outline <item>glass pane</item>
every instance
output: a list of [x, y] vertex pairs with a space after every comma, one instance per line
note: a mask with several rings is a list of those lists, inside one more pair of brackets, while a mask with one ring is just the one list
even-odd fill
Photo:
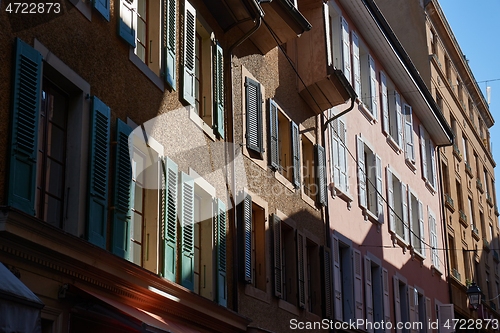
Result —
[[64, 131], [50, 123], [49, 122], [48, 129], [48, 136], [47, 149], [49, 156], [60, 162], [63, 162], [65, 134]]
[[145, 49], [141, 44], [137, 44], [136, 50], [136, 54], [144, 63], [145, 61]]
[[138, 265], [141, 265], [142, 261], [141, 258], [142, 250], [142, 246], [139, 244], [132, 242], [131, 243], [131, 254], [130, 252], [131, 260], [132, 262]]
[[144, 163], [144, 156], [136, 151], [134, 149], [133, 156], [133, 166], [135, 170], [134, 173], [134, 177], [138, 183], [143, 184]]
[[140, 42], [140, 43], [144, 45], [146, 42], [146, 26], [145, 22], [139, 19], [138, 18], [137, 27], [137, 38]]
[[57, 227], [61, 227], [62, 203], [62, 202], [50, 196], [46, 195], [45, 198], [45, 221], [50, 224]]
[[135, 183], [134, 182], [132, 186], [135, 186], [134, 201], [134, 208], [136, 212], [141, 213], [143, 212], [143, 189], [139, 184]]
[[63, 166], [59, 163], [50, 159], [47, 159], [46, 180], [46, 185], [45, 187], [47, 192], [61, 199], [63, 195], [63, 181], [64, 177], [63, 170]]
[[146, 0], [138, 0], [137, 9], [139, 15], [145, 20], [146, 20]]
[[67, 109], [66, 111], [67, 100], [65, 96], [61, 94], [56, 91], [53, 91], [50, 97], [51, 101], [51, 107], [48, 111], [49, 120], [54, 123], [58, 126], [62, 128], [66, 128], [66, 119]]
[[134, 213], [133, 216], [133, 224], [131, 232], [131, 238], [136, 241], [140, 243], [142, 242], [142, 217], [140, 214]]

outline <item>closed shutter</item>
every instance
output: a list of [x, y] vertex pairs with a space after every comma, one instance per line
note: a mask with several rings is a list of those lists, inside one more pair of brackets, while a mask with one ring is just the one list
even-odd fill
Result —
[[223, 52], [222, 48], [218, 42], [215, 43], [213, 56], [214, 66], [214, 80], [213, 78], [214, 86], [214, 129], [217, 134], [220, 138], [224, 138], [224, 120], [225, 122], [224, 113], [224, 79], [223, 74], [224, 70], [223, 57]]
[[250, 195], [246, 195], [243, 201], [242, 221], [243, 223], [242, 228], [243, 256], [243, 271], [244, 281], [248, 283], [252, 283], [252, 261], [251, 257], [252, 253], [252, 199]]
[[299, 307], [304, 308], [306, 303], [306, 285], [305, 281], [306, 267], [306, 240], [303, 234], [297, 230], [296, 235], [297, 257], [297, 268], [298, 278], [298, 301]]
[[424, 257], [426, 256], [425, 241], [424, 225], [423, 206], [422, 202], [419, 199], [418, 203], [418, 207], [419, 211], [418, 210], [419, 226], [420, 244], [420, 252]]
[[89, 157], [90, 165], [89, 170], [88, 199], [87, 234], [89, 242], [102, 248], [106, 248], [107, 215], [108, 213], [108, 180], [110, 140], [110, 108], [96, 97], [92, 96], [92, 108], [90, 124], [90, 148]]
[[292, 141], [293, 163], [293, 183], [295, 188], [300, 188], [301, 183], [300, 162], [300, 137], [298, 125], [296, 123], [292, 122], [291, 131]]
[[442, 304], [438, 306], [439, 322], [439, 332], [442, 333], [450, 333], [455, 331], [454, 328], [454, 305], [452, 304]]
[[263, 141], [263, 130], [262, 111], [261, 88], [260, 83], [247, 77], [245, 79], [246, 101], [246, 145], [248, 149], [260, 153], [264, 152]]
[[347, 151], [346, 145], [347, 147], [346, 138], [346, 125], [344, 120], [340, 119], [338, 121], [338, 130], [339, 144], [338, 149], [339, 153], [340, 179], [340, 189], [345, 193], [347, 193], [348, 189], [347, 164], [347, 154], [346, 149]]
[[194, 180], [188, 175], [182, 172], [180, 175], [179, 190], [179, 218], [181, 226], [181, 285], [190, 290], [194, 290], [194, 208]]
[[397, 135], [396, 141], [397, 140], [398, 147], [402, 148], [403, 142], [403, 127], [402, 122], [403, 120], [401, 106], [400, 94], [395, 91], [394, 90], [395, 98], [396, 118], [396, 122], [395, 127]]
[[178, 204], [178, 166], [173, 161], [166, 157], [162, 161], [163, 166], [162, 179], [163, 194], [162, 195], [162, 218], [164, 226], [163, 240], [164, 242], [164, 261], [163, 274], [166, 279], [175, 282], [176, 278], [176, 264], [177, 242], [177, 226]]
[[386, 75], [382, 72], [380, 72], [381, 90], [381, 106], [383, 117], [383, 130], [386, 134], [390, 134], [389, 125], [389, 118], [388, 99], [387, 82]]
[[278, 107], [274, 100], [269, 99], [269, 127], [270, 147], [271, 167], [275, 170], [279, 170], [280, 166], [279, 157], [279, 141], [278, 132], [279, 128], [278, 123]]
[[430, 241], [431, 248], [432, 253], [431, 257], [432, 265], [438, 269], [439, 269], [440, 265], [439, 261], [438, 250], [437, 251], [438, 242], [436, 226], [436, 220], [434, 216], [432, 215], [430, 211], [429, 210], [429, 215], [428, 219], [429, 219]]
[[370, 88], [371, 109], [373, 117], [378, 120], [378, 96], [377, 91], [378, 83], [376, 75], [375, 67], [375, 63], [374, 60], [371, 55], [368, 55], [369, 62]]
[[403, 217], [402, 215], [403, 220], [402, 221], [404, 233], [403, 232], [404, 241], [409, 243], [409, 232], [408, 211], [408, 205], [412, 203], [408, 203], [407, 190], [405, 183], [401, 183], [401, 187], [402, 207], [403, 211], [402, 213]]
[[422, 174], [424, 180], [427, 180], [427, 154], [425, 138], [425, 130], [424, 128], [421, 124], [419, 128], [420, 136], [421, 154]]
[[412, 107], [407, 104], [404, 104], [405, 131], [405, 158], [411, 160], [409, 161], [414, 161], [414, 149], [413, 132], [412, 109]]
[[223, 306], [227, 306], [227, 294], [226, 271], [226, 207], [224, 203], [218, 198], [216, 207], [217, 215], [215, 223], [216, 230], [215, 230], [214, 234], [216, 238], [215, 241], [216, 248], [217, 268], [217, 298], [218, 304]]
[[274, 278], [274, 293], [276, 297], [282, 298], [282, 289], [283, 285], [282, 278], [282, 258], [281, 247], [282, 249], [281, 240], [281, 220], [276, 214], [272, 214], [272, 219], [273, 244]]
[[[389, 284], [389, 279], [388, 270], [384, 268], [382, 268], [382, 273], [383, 295], [383, 303], [384, 321], [386, 322], [391, 322], [390, 307]], [[391, 329], [390, 328], [386, 328], [386, 333], [390, 333]]]
[[383, 209], [382, 184], [382, 166], [381, 159], [379, 155], [375, 155], [376, 175], [376, 187], [377, 193], [376, 197], [377, 207], [377, 213], [378, 221], [381, 223], [385, 222], [384, 221]]
[[433, 142], [429, 139], [429, 149], [430, 159], [431, 165], [427, 167], [430, 167], [431, 174], [429, 177], [433, 187], [436, 187], [437, 183], [436, 163], [435, 158], [435, 146]]
[[191, 106], [195, 107], [196, 105], [195, 98], [196, 100], [196, 84], [195, 61], [196, 51], [195, 47], [196, 29], [196, 10], [187, 0], [185, 1], [184, 20], [184, 48], [183, 77], [182, 94], [183, 100], [190, 104]]
[[123, 38], [129, 45], [135, 48], [136, 46], [136, 41], [137, 15], [136, 17], [137, 0], [120, 0], [119, 19], [119, 36]]
[[358, 179], [359, 201], [359, 205], [364, 208], [368, 207], [367, 206], [366, 175], [365, 157], [364, 150], [364, 143], [360, 136], [357, 136], [357, 151], [358, 173]]
[[93, 5], [96, 10], [108, 21], [110, 20], [110, 1], [108, 0], [93, 0]]
[[349, 29], [348, 24], [344, 17], [341, 17], [342, 40], [342, 45], [343, 45], [342, 49], [343, 63], [343, 71], [345, 76], [349, 82], [352, 82], [351, 73], [351, 67], [350, 50]]
[[388, 206], [389, 226], [389, 230], [394, 233], [396, 229], [395, 224], [396, 223], [395, 219], [395, 215], [394, 206], [395, 206], [394, 193], [393, 176], [391, 171], [390, 170], [388, 166], [386, 170], [387, 176], [387, 186]]
[[316, 169], [316, 174], [317, 178], [316, 178], [318, 190], [318, 194], [317, 199], [319, 204], [323, 206], [327, 206], [327, 196], [326, 163], [325, 148], [319, 145], [315, 145]]
[[[12, 104], [10, 140], [10, 153], [7, 201], [9, 206], [16, 208], [30, 215], [35, 215], [35, 200], [37, 165], [37, 157], [38, 151], [37, 146], [42, 76], [42, 55], [32, 47], [19, 39], [16, 39], [16, 51], [13, 69]], [[107, 117], [109, 118], [109, 111]]]
[[332, 245], [333, 267], [333, 283], [334, 291], [333, 295], [334, 297], [333, 301], [334, 309], [334, 319], [338, 321], [343, 321], [343, 312], [342, 287], [342, 280], [340, 262], [340, 249], [339, 242], [338, 238], [334, 235], [332, 235]]
[[176, 59], [177, 49], [176, 51], [177, 43], [177, 31], [176, 27], [177, 21], [177, 7], [176, 0], [166, 0], [166, 22], [165, 26], [166, 32], [166, 45], [164, 54], [165, 58], [164, 69], [164, 77], [167, 83], [175, 90], [176, 88]]
[[132, 180], [132, 171], [130, 149], [132, 146], [131, 134], [132, 130], [128, 125], [119, 119], [117, 119], [116, 132], [115, 170], [114, 187], [112, 235], [112, 252], [117, 255], [128, 260], [130, 247], [130, 231], [132, 220], [132, 214], [131, 210], [134, 200], [134, 190]]
[[362, 260], [361, 251], [354, 249], [352, 249], [352, 253], [354, 281], [354, 289], [355, 311], [355, 319], [364, 319], [363, 312], [364, 312], [363, 307], [363, 290], [362, 267]]
[[[373, 292], [373, 283], [371, 265], [371, 259], [365, 255], [364, 260], [365, 282], [365, 298], [366, 320], [369, 324], [374, 322], [374, 315]], [[374, 332], [373, 326], [371, 324], [366, 328], [368, 332]]]
[[[397, 276], [393, 276], [394, 305], [395, 315], [395, 322], [396, 324], [401, 322], [401, 302], [399, 284], [399, 279]], [[396, 333], [400, 333], [403, 331], [400, 329], [396, 329]]]
[[353, 59], [353, 63], [354, 85], [354, 89], [357, 95], [357, 96], [361, 96], [361, 75], [359, 47], [359, 38], [356, 33], [352, 30], [352, 43]]
[[332, 261], [331, 254], [328, 248], [321, 246], [323, 255], [323, 276], [324, 280], [323, 281], [324, 291], [323, 295], [324, 311], [324, 316], [329, 319], [332, 319], [333, 314], [332, 303], [332, 288], [333, 284], [332, 275]]

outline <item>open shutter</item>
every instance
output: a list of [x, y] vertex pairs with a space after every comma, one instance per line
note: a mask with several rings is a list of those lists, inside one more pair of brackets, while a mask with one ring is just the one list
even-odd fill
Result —
[[338, 118], [338, 131], [339, 143], [338, 147], [339, 155], [338, 153], [339, 159], [338, 163], [340, 167], [340, 189], [346, 193], [348, 192], [347, 170], [346, 135], [346, 125], [344, 120]]
[[165, 59], [164, 64], [164, 79], [175, 91], [176, 87], [176, 60], [177, 34], [176, 28], [177, 20], [177, 7], [176, 0], [166, 0], [166, 22], [165, 26], [166, 32], [166, 44], [164, 52]]
[[395, 217], [394, 204], [395, 206], [394, 198], [393, 177], [392, 173], [389, 168], [388, 166], [386, 170], [387, 176], [387, 180], [388, 206], [389, 226], [389, 230], [394, 233], [396, 229], [395, 225], [396, 221], [395, 222]]
[[194, 290], [194, 208], [194, 180], [188, 175], [182, 172], [180, 175], [179, 184], [179, 218], [181, 225], [181, 285], [190, 290]]
[[301, 184], [300, 161], [300, 137], [298, 125], [296, 123], [292, 122], [291, 130], [292, 140], [293, 162], [293, 183], [295, 188], [300, 188]]
[[[432, 321], [432, 308], [431, 299], [427, 297], [425, 299], [425, 305], [426, 317], [427, 323], [433, 322]], [[429, 324], [427, 324], [428, 326], [426, 327], [429, 327]], [[429, 332], [431, 332], [430, 329]]]
[[420, 245], [419, 243], [420, 247], [419, 251], [424, 257], [426, 256], [425, 243], [424, 223], [423, 206], [422, 202], [419, 199], [418, 203], [418, 207], [419, 211], [418, 210], [419, 225]]
[[96, 10], [108, 21], [110, 20], [110, 1], [108, 0], [93, 0], [93, 5]]
[[403, 131], [402, 118], [401, 102], [399, 92], [398, 94], [395, 90], [394, 92], [395, 96], [396, 117], [397, 142], [399, 147], [402, 148], [403, 142]]
[[196, 29], [196, 10], [187, 0], [185, 1], [184, 22], [184, 48], [183, 77], [182, 96], [185, 101], [195, 108], [196, 105], [196, 84], [195, 61], [196, 51], [195, 47]]
[[332, 235], [332, 245], [333, 267], [333, 277], [334, 297], [333, 301], [334, 309], [334, 319], [338, 321], [343, 321], [342, 292], [342, 281], [340, 263], [340, 251], [339, 242], [338, 238], [334, 235]]
[[324, 318], [332, 319], [333, 314], [332, 307], [332, 286], [333, 286], [331, 265], [332, 261], [331, 254], [328, 248], [324, 247], [321, 247], [323, 256], [322, 255], [323, 261], [323, 276], [324, 280], [323, 281], [324, 291], [323, 295], [324, 311]]
[[361, 76], [360, 72], [361, 72], [360, 66], [359, 43], [359, 38], [356, 33], [352, 30], [352, 40], [353, 62], [354, 84], [354, 89], [357, 95], [357, 96], [361, 96]]
[[348, 24], [344, 17], [341, 17], [342, 40], [343, 48], [342, 46], [343, 64], [343, 71], [345, 76], [349, 82], [352, 82], [351, 73], [351, 67], [350, 50], [349, 29]]
[[247, 77], [245, 78], [246, 98], [246, 135], [247, 148], [258, 153], [264, 152], [263, 141], [263, 131], [262, 112], [261, 89], [260, 83]]
[[137, 0], [120, 0], [120, 4], [119, 15], [120, 13], [118, 32], [119, 30], [119, 36], [123, 38], [129, 45], [135, 48], [136, 44], [136, 28], [137, 24], [136, 19], [137, 19], [136, 14]]
[[376, 75], [375, 66], [375, 62], [371, 55], [368, 54], [369, 63], [370, 87], [370, 94], [371, 104], [372, 114], [375, 119], [378, 119], [378, 98], [377, 89], [378, 83]]
[[329, 6], [327, 3], [323, 3], [323, 11], [324, 29], [326, 46], [327, 58], [327, 64], [328, 68], [333, 67], [332, 43], [331, 38], [331, 31], [329, 10]]
[[214, 129], [216, 133], [220, 138], [224, 138], [224, 79], [223, 74], [224, 70], [223, 65], [223, 52], [222, 48], [218, 42], [216, 42], [214, 48], [213, 56], [214, 66], [214, 80], [213, 78], [214, 86], [214, 116], [215, 114], [214, 123]]
[[401, 191], [403, 215], [402, 217], [403, 219], [402, 224], [403, 222], [404, 238], [405, 242], [409, 242], [409, 232], [408, 211], [408, 206], [409, 204], [407, 194], [407, 189], [405, 184], [401, 182]]
[[326, 175], [326, 160], [325, 151], [324, 147], [319, 145], [315, 145], [316, 168], [316, 174], [317, 178], [316, 178], [318, 190], [318, 194], [317, 199], [319, 204], [323, 206], [327, 206], [327, 189], [326, 182], [327, 184]]
[[415, 249], [416, 247], [418, 251], [418, 248], [419, 244], [417, 244], [419, 240], [418, 239], [417, 235], [415, 234], [416, 230], [413, 230], [413, 213], [411, 197], [411, 191], [410, 186], [411, 185], [407, 184], [407, 192], [406, 190], [407, 196], [408, 216], [408, 223], [409, 233], [410, 239], [409, 237], [408, 241], [411, 242], [411, 246]]
[[119, 119], [117, 119], [116, 132], [115, 170], [114, 185], [112, 235], [112, 252], [117, 255], [128, 260], [130, 253], [130, 231], [132, 220], [132, 214], [131, 210], [134, 200], [134, 191], [132, 181], [132, 169], [130, 151], [132, 141], [130, 137], [132, 130], [128, 125]]
[[412, 109], [412, 107], [407, 104], [404, 104], [405, 131], [405, 158], [408, 159], [413, 162], [414, 160], [414, 149], [413, 132]]
[[216, 206], [217, 215], [215, 227], [216, 227], [214, 234], [216, 238], [215, 240], [217, 261], [217, 298], [218, 304], [223, 306], [227, 306], [227, 294], [226, 271], [226, 207], [224, 203], [219, 199], [217, 201], [217, 208]]
[[431, 171], [430, 181], [432, 182], [432, 186], [436, 188], [437, 182], [436, 164], [435, 157], [435, 146], [433, 142], [429, 138], [429, 150], [431, 165], [429, 166]]
[[355, 311], [355, 319], [363, 319], [363, 292], [362, 265], [362, 261], [361, 252], [356, 249], [352, 249], [353, 270], [354, 280], [354, 289]]
[[376, 197], [377, 207], [377, 213], [378, 221], [381, 223], [385, 222], [384, 221], [383, 211], [382, 182], [382, 166], [381, 159], [379, 155], [375, 155], [376, 175], [376, 187], [377, 193]]
[[273, 214], [272, 217], [273, 244], [274, 274], [274, 295], [280, 298], [282, 297], [282, 285], [283, 287], [282, 278], [282, 258], [281, 247], [282, 249], [281, 242], [281, 221], [279, 217], [275, 214]]
[[176, 264], [177, 240], [178, 190], [178, 166], [173, 161], [166, 157], [162, 161], [163, 166], [162, 181], [163, 192], [162, 199], [162, 215], [164, 226], [164, 232], [163, 236], [164, 244], [164, 261], [163, 274], [166, 279], [175, 282], [176, 278]]
[[450, 333], [455, 331], [454, 328], [454, 321], [453, 323], [454, 315], [454, 305], [452, 304], [442, 304], [438, 306], [439, 320], [439, 332], [442, 333]]
[[[35, 203], [38, 145], [38, 131], [42, 76], [42, 55], [29, 45], [19, 39], [16, 39], [16, 51], [13, 69], [12, 104], [11, 121], [9, 174], [7, 178], [8, 184], [8, 190], [7, 201], [9, 206], [16, 208], [30, 215], [35, 215]], [[107, 117], [109, 118], [109, 111]]]
[[243, 200], [243, 213], [242, 220], [243, 224], [242, 228], [243, 238], [242, 236], [243, 246], [243, 264], [244, 262], [243, 271], [244, 281], [248, 283], [252, 283], [252, 262], [251, 258], [252, 252], [252, 199], [250, 195], [245, 195], [245, 198]]
[[389, 125], [389, 118], [388, 101], [387, 82], [386, 75], [382, 72], [380, 72], [381, 90], [381, 106], [383, 117], [383, 130], [386, 134], [390, 134]]
[[110, 108], [96, 97], [92, 96], [92, 108], [90, 126], [89, 178], [88, 189], [88, 197], [87, 234], [89, 242], [102, 248], [106, 248], [107, 215], [108, 211], [108, 180], [110, 140]]
[[427, 180], [427, 154], [425, 138], [425, 130], [424, 128], [421, 124], [419, 128], [420, 136], [421, 154], [422, 174], [424, 180]]
[[305, 281], [306, 267], [306, 253], [305, 246], [306, 240], [303, 234], [297, 230], [296, 233], [297, 258], [298, 287], [298, 301], [299, 307], [304, 308], [306, 303], [306, 285]]
[[[364, 260], [365, 282], [365, 298], [366, 320], [369, 324], [374, 322], [374, 316], [373, 293], [373, 283], [371, 267], [371, 259], [365, 255]], [[367, 327], [367, 332], [374, 332], [372, 324]]]
[[[416, 292], [415, 288], [410, 286], [408, 289], [409, 311], [409, 321], [413, 323], [417, 321], [416, 312]], [[411, 332], [415, 332], [415, 330], [411, 328]]]
[[[389, 285], [389, 279], [388, 270], [384, 268], [382, 268], [382, 272], [383, 294], [383, 304], [384, 320], [385, 322], [389, 322], [391, 321], [390, 310], [390, 306]], [[386, 328], [386, 333], [390, 333], [391, 329], [390, 328]]]
[[[399, 279], [397, 276], [393, 276], [393, 282], [394, 306], [395, 316], [394, 320], [396, 324], [401, 322], [401, 302], [399, 284]], [[396, 329], [396, 333], [401, 333], [402, 329]]]
[[269, 99], [269, 121], [270, 153], [270, 157], [271, 162], [270, 163], [273, 170], [279, 170], [280, 165], [279, 158], [278, 125], [278, 108], [273, 99]]
[[360, 136], [357, 136], [357, 151], [358, 173], [358, 178], [359, 200], [359, 205], [364, 208], [368, 207], [367, 206], [367, 202], [366, 179], [366, 171], [365, 160], [364, 147], [364, 143]]
[[[338, 188], [340, 187], [340, 173], [339, 154], [339, 150], [340, 146], [338, 136], [338, 119], [336, 119], [331, 122], [330, 126], [331, 142], [330, 141], [331, 149], [331, 155], [330, 168], [333, 179], [334, 186]], [[332, 117], [332, 115], [329, 116]]]

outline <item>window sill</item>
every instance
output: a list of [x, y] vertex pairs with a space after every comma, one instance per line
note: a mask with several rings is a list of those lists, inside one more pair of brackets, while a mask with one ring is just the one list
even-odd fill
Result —
[[279, 299], [278, 305], [279, 307], [280, 308], [294, 315], [299, 316], [300, 312], [298, 307], [282, 299]]
[[347, 193], [336, 187], [335, 187], [334, 183], [331, 183], [329, 186], [331, 193], [332, 198], [338, 197], [346, 202], [348, 210], [350, 210], [352, 206], [353, 198]]
[[315, 200], [314, 200], [307, 195], [305, 193], [302, 186], [301, 191], [301, 196], [302, 200], [308, 204], [313, 208], [317, 210], [316, 203], [315, 205]]
[[408, 158], [405, 159], [406, 164], [413, 173], [416, 174], [416, 170], [417, 170], [415, 161]]
[[269, 304], [271, 303], [271, 299], [270, 295], [266, 292], [257, 288], [250, 284], [246, 284], [245, 287], [245, 295], [251, 297]]
[[283, 185], [287, 188], [292, 192], [295, 192], [295, 188], [290, 180], [289, 180], [277, 171], [273, 171], [274, 177], [277, 180]]
[[432, 195], [435, 195], [436, 194], [436, 190], [434, 186], [431, 184], [429, 180], [425, 179], [425, 185], [429, 191], [430, 191]]
[[[365, 221], [369, 220], [373, 223], [377, 224], [377, 228], [380, 229], [380, 225], [384, 222], [379, 220], [381, 219], [374, 213], [368, 209], [363, 207], [363, 213], [365, 220]], [[383, 215], [382, 216], [383, 218]]]
[[425, 254], [423, 254], [419, 251], [412, 247], [411, 250], [411, 252], [415, 259], [419, 260], [421, 263], [422, 264], [426, 257]]
[[409, 245], [410, 244], [406, 241], [394, 231], [392, 231], [392, 238], [393, 246], [398, 245], [402, 248], [404, 254], [406, 251]]
[[388, 134], [386, 138], [386, 141], [389, 145], [398, 155], [402, 153], [402, 149], [400, 148], [398, 144], [391, 135]]
[[440, 278], [443, 274], [442, 271], [434, 265], [431, 265], [431, 267], [432, 275], [437, 274]]
[[189, 107], [189, 117], [200, 129], [204, 131], [207, 136], [213, 141], [216, 141], [216, 138], [213, 132], [213, 130], [208, 124], [204, 122], [202, 118], [197, 114], [192, 106]]
[[90, 1], [84, 0], [69, 0], [80, 12], [80, 13], [90, 21], [92, 21], [91, 18], [92, 7], [90, 3]]
[[165, 88], [164, 82], [162, 78], [161, 78], [148, 67], [134, 52], [133, 48], [131, 46], [129, 49], [129, 59], [138, 69], [142, 71], [145, 76], [163, 92], [164, 92]]
[[371, 124], [375, 124], [377, 121], [376, 119], [366, 105], [358, 99], [357, 101], [359, 102], [359, 109], [362, 113], [367, 119]]

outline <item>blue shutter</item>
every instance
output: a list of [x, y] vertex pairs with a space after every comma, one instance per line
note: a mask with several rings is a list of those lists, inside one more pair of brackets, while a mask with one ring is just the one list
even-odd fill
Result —
[[219, 43], [217, 41], [214, 47], [214, 53], [213, 57], [214, 65], [213, 67], [214, 71], [214, 117], [214, 129], [220, 138], [224, 138], [224, 83], [223, 70], [224, 72], [223, 63], [223, 51]]
[[241, 216], [240, 226], [239, 227], [241, 235], [240, 240], [240, 244], [243, 244], [242, 252], [243, 270], [243, 278], [244, 282], [248, 283], [252, 283], [252, 267], [251, 263], [252, 247], [252, 200], [251, 196], [247, 194], [244, 198], [242, 203]]
[[278, 109], [277, 104], [271, 98], [269, 101], [269, 112], [270, 116], [269, 127], [270, 147], [271, 167], [275, 170], [279, 170], [280, 166], [279, 157], [279, 148], [278, 127], [279, 129], [278, 122]]
[[176, 280], [176, 270], [177, 226], [177, 214], [178, 180], [178, 166], [171, 160], [165, 157], [162, 162], [163, 166], [162, 179], [162, 218], [163, 224], [164, 257], [163, 274], [166, 279], [175, 282]]
[[113, 211], [112, 234], [112, 252], [117, 255], [128, 260], [130, 247], [130, 231], [132, 220], [132, 214], [131, 209], [133, 204], [134, 194], [132, 178], [132, 169], [130, 151], [132, 145], [131, 137], [132, 129], [125, 123], [117, 118], [116, 135], [116, 140], [115, 163]]
[[107, 217], [108, 209], [108, 180], [110, 140], [110, 108], [96, 97], [92, 96], [92, 109], [90, 123], [90, 152], [89, 157], [88, 212], [87, 231], [88, 241], [100, 247], [106, 248]]
[[37, 162], [37, 143], [42, 75], [42, 57], [40, 53], [19, 39], [16, 39], [16, 51], [13, 69], [13, 93], [12, 100], [9, 174], [7, 178], [8, 186], [7, 202], [9, 206], [19, 209], [30, 215], [35, 215], [35, 201]]
[[298, 126], [296, 123], [292, 122], [291, 132], [292, 140], [293, 162], [293, 183], [295, 188], [300, 188], [301, 184], [300, 161], [300, 135]]
[[96, 10], [108, 21], [110, 20], [110, 0], [93, 0], [93, 5]]
[[317, 201], [320, 205], [327, 206], [327, 195], [326, 164], [326, 155], [324, 147], [319, 145], [315, 145], [316, 169], [316, 178], [318, 189]]
[[246, 144], [248, 149], [260, 153], [264, 152], [263, 141], [263, 132], [262, 109], [261, 90], [260, 83], [247, 77], [245, 79], [246, 101]]
[[164, 53], [165, 58], [164, 69], [164, 79], [175, 91], [176, 87], [176, 56], [177, 36], [176, 38], [177, 9], [176, 0], [167, 0], [166, 3], [167, 8], [166, 9], [166, 45]]
[[281, 220], [276, 214], [272, 214], [273, 247], [274, 271], [274, 293], [276, 297], [282, 298], [283, 281], [282, 280], [282, 255], [281, 248], [282, 250], [281, 239]]
[[179, 218], [181, 225], [181, 285], [191, 290], [194, 290], [194, 228], [194, 180], [188, 175], [181, 172], [179, 185], [180, 207], [180, 214]]
[[135, 48], [136, 46], [136, 31], [135, 33], [136, 25], [136, 12], [137, 0], [119, 0], [119, 5], [120, 7], [119, 12], [120, 16], [118, 21], [119, 25], [118, 29], [119, 33], [119, 36], [123, 38], [129, 45]]
[[216, 208], [217, 213], [215, 227], [216, 229], [214, 233], [216, 238], [215, 243], [216, 247], [217, 267], [217, 300], [220, 305], [227, 306], [227, 294], [226, 271], [226, 207], [224, 203], [218, 198]]
[[194, 107], [195, 107], [196, 86], [195, 82], [196, 78], [195, 69], [195, 59], [196, 51], [195, 47], [196, 29], [196, 9], [187, 1], [185, 1], [184, 22], [184, 52], [183, 75], [183, 85], [182, 87], [183, 91], [182, 96], [185, 101]]

